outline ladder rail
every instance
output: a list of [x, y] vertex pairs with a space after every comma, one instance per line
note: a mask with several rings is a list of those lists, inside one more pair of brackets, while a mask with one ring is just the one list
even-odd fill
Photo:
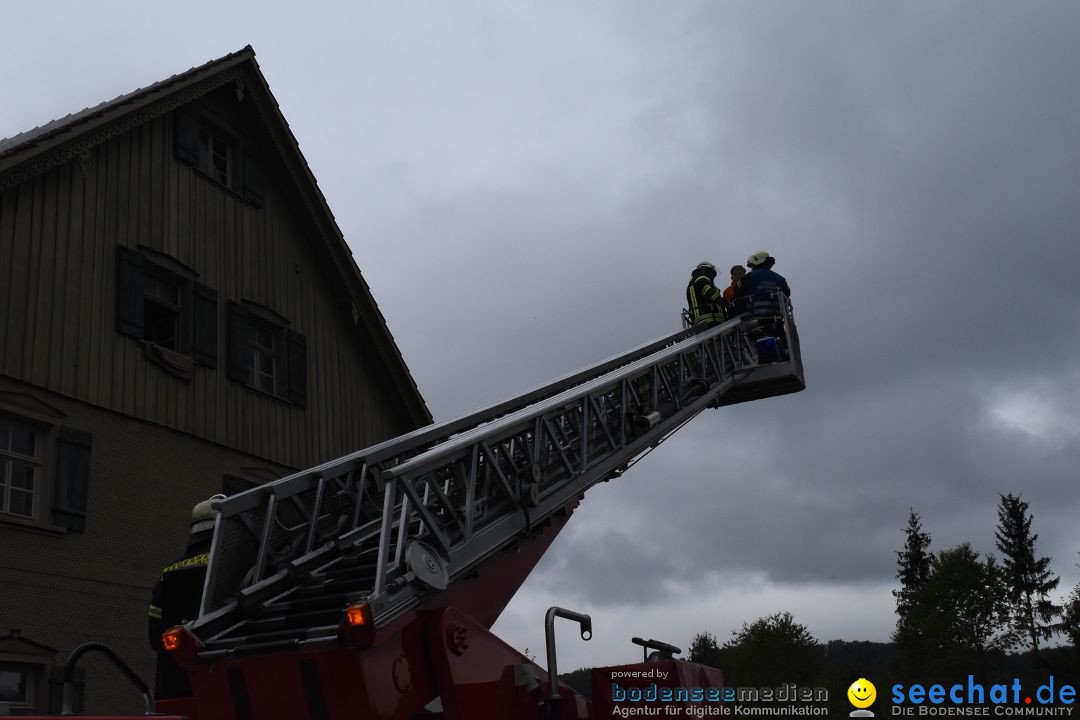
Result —
[[522, 422], [538, 418], [563, 405], [578, 401], [596, 391], [632, 376], [644, 368], [654, 373], [658, 366], [673, 357], [683, 357], [688, 349], [709, 348], [717, 337], [729, 335], [740, 327], [741, 317], [713, 327], [689, 339], [584, 383], [565, 390], [547, 399], [530, 405], [491, 422], [462, 433], [416, 456], [383, 471], [383, 479], [398, 478], [407, 474], [413, 474], [438, 462], [447, 455], [455, 453], [463, 447], [471, 447], [477, 437], [499, 436]]
[[[313, 485], [320, 474], [335, 475], [384, 462], [404, 453], [485, 423], [562, 391], [567, 387], [587, 380], [643, 357], [693, 334], [693, 329], [684, 329], [661, 337], [609, 358], [558, 377], [524, 392], [467, 412], [459, 416], [423, 427], [369, 447], [228, 497], [218, 504], [219, 510], [227, 514], [250, 509], [264, 501], [265, 495], [270, 492], [296, 494], [311, 487], [300, 482], [306, 480]], [[298, 487], [283, 488], [291, 484]]]
[[[701, 331], [690, 329], [674, 333], [486, 408], [414, 432], [221, 501], [200, 616], [190, 627], [201, 637], [221, 638], [223, 627], [241, 628], [245, 610], [282, 595], [354, 553], [373, 553], [375, 560], [368, 598], [379, 626], [416, 604], [436, 586], [426, 586], [413, 564], [418, 556], [442, 566], [448, 583], [576, 499], [593, 484], [617, 476], [708, 406], [717, 406], [727, 391], [766, 366], [758, 364], [757, 348], [748, 333], [759, 319], [745, 315]], [[779, 295], [777, 318], [801, 377], [801, 360], [790, 302]]]
[[[467, 572], [526, 528], [540, 522], [585, 490], [657, 445], [711, 403], [717, 394], [757, 366], [756, 352], [747, 344], [742, 320], [736, 318], [636, 362], [468, 432], [382, 472], [387, 487], [398, 486], [415, 500], [398, 526], [409, 534], [396, 540], [399, 553], [412, 539], [427, 542], [436, 537], [430, 548], [446, 562], [450, 579]], [[467, 467], [466, 487], [475, 487], [481, 467], [485, 466], [500, 479], [490, 500], [507, 500], [515, 510], [488, 521], [476, 514], [475, 504], [448, 505], [446, 497], [430, 497], [425, 512], [421, 489], [443, 477], [455, 477]], [[392, 620], [395, 609], [406, 606], [413, 592], [403, 585], [396, 599], [383, 583], [369, 599], [378, 621]], [[516, 465], [496, 448], [513, 440], [539, 448], [539, 461], [529, 475], [514, 471]], [[618, 446], [610, 444], [610, 433], [601, 432], [599, 427], [645, 417], [652, 412], [660, 417], [646, 420]], [[438, 519], [452, 513], [464, 516], [468, 531], [457, 533], [449, 522], [440, 528]], [[611, 411], [596, 424], [587, 422], [591, 409], [601, 397]], [[691, 399], [681, 395], [692, 381], [705, 379], [709, 388]], [[637, 395], [649, 401], [648, 406], [634, 408], [616, 400]], [[556, 427], [568, 428], [582, 428], [570, 442]], [[383, 578], [406, 573], [410, 568], [385, 569]], [[430, 535], [412, 532], [413, 524], [431, 531]], [[734, 362], [720, 362], [724, 348]]]
[[[315, 494], [320, 484], [338, 480], [340, 494], [353, 497], [349, 510], [355, 527], [362, 512], [368, 475], [382, 464], [391, 464], [434, 443], [543, 399], [566, 388], [652, 353], [693, 333], [684, 329], [653, 340], [589, 366], [573, 371], [525, 392], [445, 421], [426, 426], [406, 434], [229, 497], [221, 501], [217, 506], [218, 519], [213, 537], [200, 614], [209, 614], [227, 605], [242, 585], [250, 584], [254, 576], [265, 577], [265, 563], [272, 559], [266, 548], [266, 544], [289, 534], [284, 532], [251, 534], [249, 525], [255, 524], [266, 530], [272, 529], [266, 521], [272, 503], [280, 505], [286, 500]], [[319, 512], [308, 517], [313, 547]], [[246, 571], [251, 562], [260, 564], [252, 573]], [[321, 500], [309, 504], [319, 507]]]

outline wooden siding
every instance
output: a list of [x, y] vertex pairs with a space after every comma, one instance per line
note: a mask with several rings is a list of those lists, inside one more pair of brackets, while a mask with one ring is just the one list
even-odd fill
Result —
[[[69, 162], [0, 193], [0, 369], [0, 373], [84, 401], [294, 467], [304, 467], [356, 450], [410, 429], [408, 417], [388, 383], [373, 348], [365, 348], [348, 312], [334, 300], [346, 294], [339, 281], [323, 272], [315, 227], [288, 185], [274, 180], [275, 163], [262, 157], [266, 174], [265, 207], [256, 208], [174, 158], [172, 115], [168, 113], [92, 149], [84, 159]], [[146, 358], [142, 344], [116, 331], [117, 245], [133, 248], [142, 245], [168, 255], [198, 272], [200, 281], [218, 291], [217, 368], [196, 367], [193, 381], [178, 380]], [[305, 335], [308, 343], [308, 402], [305, 410], [226, 379], [226, 301], [243, 299], [266, 305], [291, 321], [291, 328]]]

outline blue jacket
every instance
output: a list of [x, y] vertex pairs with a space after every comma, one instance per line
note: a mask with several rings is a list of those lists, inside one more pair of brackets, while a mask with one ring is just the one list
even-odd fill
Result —
[[782, 292], [785, 296], [790, 297], [790, 290], [785, 278], [772, 270], [763, 268], [753, 268], [745, 275], [740, 286], [749, 297], [751, 313], [758, 317], [774, 316], [782, 314], [778, 299], [778, 293]]

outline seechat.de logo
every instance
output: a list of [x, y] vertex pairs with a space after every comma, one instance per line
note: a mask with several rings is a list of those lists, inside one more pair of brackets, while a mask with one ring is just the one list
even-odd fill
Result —
[[874, 713], [866, 708], [870, 707], [876, 699], [876, 688], [871, 682], [864, 678], [859, 678], [848, 688], [847, 695], [849, 701], [856, 709], [850, 713], [850, 717], [874, 717]]

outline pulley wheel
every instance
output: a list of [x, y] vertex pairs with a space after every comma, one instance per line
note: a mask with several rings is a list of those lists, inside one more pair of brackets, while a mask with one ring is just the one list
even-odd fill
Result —
[[446, 561], [428, 545], [419, 541], [413, 541], [408, 546], [406, 552], [406, 561], [409, 568], [421, 582], [433, 589], [440, 590], [445, 589], [448, 584], [448, 570]]

